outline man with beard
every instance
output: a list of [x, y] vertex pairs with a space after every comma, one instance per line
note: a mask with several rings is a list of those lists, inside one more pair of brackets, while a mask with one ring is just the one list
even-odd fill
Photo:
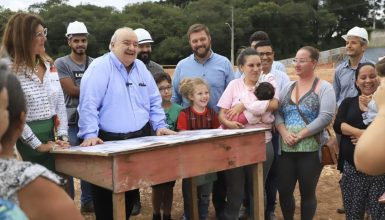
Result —
[[[69, 139], [71, 146], [76, 146], [80, 144], [80, 141], [77, 136], [79, 130], [78, 125], [78, 114], [77, 109], [79, 102], [80, 84], [83, 74], [93, 59], [86, 55], [88, 40], [88, 36], [89, 34], [86, 27], [83, 22], [74, 21], [70, 23], [67, 28], [66, 36], [68, 41], [68, 44], [71, 49], [71, 53], [63, 57], [57, 59], [54, 64], [58, 70], [61, 86], [64, 92], [67, 111], [69, 131], [68, 129]], [[92, 198], [91, 187], [89, 183], [81, 180], [81, 212], [93, 212], [94, 210], [93, 202]], [[71, 197], [74, 198], [74, 193], [73, 178], [69, 178], [68, 185], [68, 190]]]
[[139, 28], [134, 31], [138, 38], [138, 52], [137, 59], [141, 60], [146, 66], [148, 70], [152, 73], [152, 75], [163, 72], [163, 67], [155, 62], [151, 60], [151, 55], [152, 51], [151, 44], [152, 43], [154, 42], [149, 32], [143, 28]]
[[[199, 77], [207, 81], [210, 87], [210, 98], [208, 106], [213, 109], [218, 113], [219, 109], [217, 106], [218, 101], [226, 87], [233, 78], [234, 80], [233, 70], [230, 61], [225, 57], [213, 52], [211, 48], [211, 38], [208, 27], [203, 24], [194, 24], [189, 27], [187, 34], [188, 40], [193, 53], [179, 62], [176, 67], [173, 77], [173, 93], [172, 102], [182, 105], [184, 108], [189, 106], [189, 101], [182, 98], [181, 94], [179, 92], [180, 83], [184, 78]], [[217, 217], [222, 212], [225, 204], [225, 196], [226, 192], [225, 188], [225, 184], [223, 173], [218, 173], [218, 180], [214, 183], [213, 194], [213, 202]], [[206, 189], [198, 196], [199, 200], [199, 206], [201, 210], [199, 214], [199, 219], [206, 219], [208, 214], [207, 210], [210, 199], [211, 187]], [[185, 217], [189, 217], [187, 208], [190, 204], [185, 204]], [[185, 192], [187, 191], [187, 187], [183, 187]]]

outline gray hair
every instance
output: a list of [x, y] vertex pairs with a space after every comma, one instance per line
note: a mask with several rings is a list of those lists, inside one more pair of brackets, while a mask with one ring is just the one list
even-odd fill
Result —
[[360, 38], [360, 42], [361, 46], [368, 46], [368, 41], [366, 39], [359, 37]]
[[111, 38], [109, 45], [109, 49], [111, 52], [112, 48], [112, 43], [115, 43], [117, 38], [118, 32], [122, 31], [123, 30], [133, 31], [133, 29], [129, 27], [120, 27], [122, 28], [118, 28], [114, 33]]

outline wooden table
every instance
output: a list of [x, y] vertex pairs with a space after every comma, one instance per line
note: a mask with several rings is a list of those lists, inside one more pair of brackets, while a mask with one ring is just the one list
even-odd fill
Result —
[[[65, 150], [57, 149], [51, 152], [55, 154], [56, 171], [72, 176], [113, 191], [113, 211], [114, 219], [125, 219], [125, 201], [124, 192], [139, 188], [183, 178], [190, 178], [194, 186], [194, 177], [200, 175], [225, 170], [250, 164], [254, 164], [253, 184], [254, 196], [254, 210], [254, 219], [264, 219], [264, 203], [263, 174], [262, 162], [266, 160], [265, 135], [265, 129], [218, 130], [208, 130], [188, 131], [179, 135], [157, 137], [153, 136], [122, 141], [108, 142], [104, 144], [86, 148], [74, 147]], [[191, 219], [198, 220], [196, 199], [193, 206]], [[197, 190], [192, 187], [191, 191]]]

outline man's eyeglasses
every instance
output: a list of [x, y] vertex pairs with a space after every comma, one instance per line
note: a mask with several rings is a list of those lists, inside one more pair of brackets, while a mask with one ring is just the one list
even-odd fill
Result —
[[260, 52], [258, 53], [257, 53], [260, 57], [267, 56], [272, 56], [273, 54], [273, 52]]
[[313, 60], [305, 59], [293, 59], [292, 62], [294, 65], [298, 63], [302, 65], [303, 64], [308, 63], [306, 62], [310, 62]]
[[35, 37], [38, 38], [42, 38], [47, 37], [48, 30], [46, 29], [48, 28], [44, 28], [43, 31], [39, 32], [36, 33]]
[[170, 91], [172, 87], [170, 86], [166, 86], [168, 87], [159, 87], [159, 91], [161, 92], [165, 92], [166, 90]]

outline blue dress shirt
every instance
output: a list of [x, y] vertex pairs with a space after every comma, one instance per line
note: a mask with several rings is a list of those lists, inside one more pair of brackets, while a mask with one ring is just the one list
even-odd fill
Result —
[[161, 106], [162, 100], [157, 86], [151, 74], [140, 60], [136, 59], [129, 73], [112, 51], [96, 59], [92, 62], [83, 76], [80, 89], [79, 118], [79, 130], [78, 137], [84, 139], [98, 136], [99, 129], [109, 132], [118, 133], [126, 133], [140, 130], [147, 122], [151, 123], [152, 127], [155, 131], [160, 128], [166, 128], [164, 109]]
[[183, 98], [179, 92], [179, 86], [181, 81], [185, 78], [191, 78], [198, 77], [204, 79], [209, 84], [210, 88], [210, 99], [208, 105], [211, 108], [215, 110], [213, 111], [219, 112], [219, 108], [217, 106], [219, 99], [230, 81], [234, 79], [234, 75], [230, 61], [225, 57], [215, 53], [211, 51], [211, 56], [203, 64], [198, 61], [193, 54], [180, 61], [177, 65], [173, 77], [173, 95], [171, 101], [174, 103], [180, 104], [183, 108], [185, 108], [190, 105], [189, 101]]
[[[333, 89], [334, 87], [337, 102], [337, 106], [339, 106], [345, 98], [358, 96], [358, 92], [355, 86], [355, 73], [356, 69], [351, 68], [349, 63], [349, 59], [346, 59], [336, 67], [333, 83]], [[359, 62], [360, 64], [368, 62], [372, 63], [374, 63], [363, 56]]]

